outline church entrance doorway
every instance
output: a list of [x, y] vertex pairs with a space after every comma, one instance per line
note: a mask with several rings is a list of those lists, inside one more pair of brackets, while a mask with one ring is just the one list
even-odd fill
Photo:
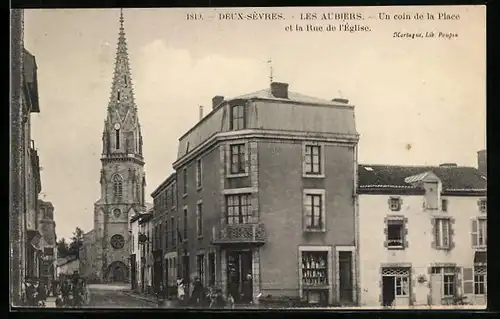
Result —
[[107, 271], [107, 282], [114, 283], [124, 283], [128, 281], [128, 268], [123, 262], [119, 261], [114, 261], [116, 262], [111, 263]]

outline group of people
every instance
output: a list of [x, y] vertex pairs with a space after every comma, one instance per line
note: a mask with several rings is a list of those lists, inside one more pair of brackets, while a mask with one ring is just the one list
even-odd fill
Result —
[[26, 278], [25, 285], [26, 305], [30, 307], [45, 307], [45, 303], [50, 291], [48, 285], [46, 285], [44, 281], [37, 278]]
[[60, 308], [64, 307], [71, 308], [77, 308], [83, 306], [87, 297], [87, 290], [85, 280], [77, 275], [75, 275], [71, 278], [65, 278], [60, 281], [57, 290], [56, 307]]
[[[224, 298], [221, 288], [209, 288], [204, 287], [199, 277], [195, 277], [193, 288], [191, 295], [186, 294], [187, 287], [183, 278], [179, 278], [177, 281], [177, 299], [180, 307], [185, 306], [189, 307], [210, 308], [234, 308], [234, 298], [229, 294]], [[161, 285], [157, 295], [159, 306], [163, 306], [166, 298], [167, 292], [163, 285]]]

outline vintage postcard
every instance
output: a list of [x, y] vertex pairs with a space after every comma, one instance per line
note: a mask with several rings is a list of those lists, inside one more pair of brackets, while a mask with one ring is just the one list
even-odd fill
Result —
[[11, 10], [11, 199], [10, 226], [11, 298], [13, 306], [56, 308], [143, 308], [262, 309], [288, 308], [323, 309], [487, 309], [486, 12], [485, 6], [372, 7], [93, 9], [41, 9]]

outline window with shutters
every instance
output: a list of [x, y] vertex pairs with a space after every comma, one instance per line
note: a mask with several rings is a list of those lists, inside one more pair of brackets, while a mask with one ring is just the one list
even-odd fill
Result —
[[325, 198], [325, 190], [319, 189], [306, 189], [305, 188], [303, 198], [304, 226], [303, 231], [326, 231], [326, 216], [325, 209], [326, 211]]
[[443, 294], [446, 298], [447, 297], [455, 296], [456, 290], [456, 277], [455, 268], [447, 267], [443, 269]]
[[450, 219], [446, 218], [438, 218], [434, 220], [435, 224], [434, 230], [435, 234], [435, 245], [436, 249], [448, 249], [451, 247], [450, 242], [451, 233], [450, 230], [451, 226]]
[[169, 223], [167, 219], [165, 222], [165, 249], [168, 249], [169, 245], [169, 241], [171, 237], [170, 232]]
[[251, 209], [251, 205], [250, 194], [238, 194], [234, 195], [226, 195], [226, 224], [243, 224], [251, 222], [252, 213]]
[[407, 234], [407, 223], [408, 219], [404, 217], [395, 216], [385, 217], [385, 227], [384, 232], [386, 236], [386, 239], [384, 243], [384, 246], [389, 249], [404, 249], [408, 247]]
[[476, 266], [474, 269], [474, 294], [479, 295], [485, 295], [486, 293], [486, 280], [487, 272], [486, 267], [482, 266]]
[[485, 248], [487, 245], [487, 229], [486, 224], [487, 220], [484, 218], [477, 218], [472, 220], [472, 228], [471, 232], [472, 238], [472, 244], [473, 248]]
[[244, 144], [232, 144], [234, 145], [230, 145], [230, 174], [238, 174], [245, 173], [246, 171], [246, 154], [245, 149], [246, 145]]
[[199, 158], [196, 162], [196, 179], [197, 189], [201, 189], [202, 187], [202, 176], [203, 178], [202, 169], [202, 160], [200, 159]]
[[175, 217], [171, 217], [170, 227], [171, 241], [173, 247], [177, 246], [176, 245], [176, 242], [177, 230], [175, 226]]
[[183, 223], [184, 221], [183, 228], [183, 241], [187, 241], [188, 233], [188, 211], [187, 206], [185, 206], [183, 212], [184, 212], [184, 216]]
[[303, 144], [303, 177], [313, 177], [324, 178], [324, 146], [317, 143], [309, 142]]
[[197, 229], [197, 236], [198, 238], [202, 238], [203, 236], [203, 211], [202, 202], [198, 202], [197, 205], [196, 215]]
[[188, 183], [187, 178], [187, 170], [185, 167], [182, 172], [183, 189], [183, 196], [186, 196], [187, 194], [188, 185], [186, 184]]

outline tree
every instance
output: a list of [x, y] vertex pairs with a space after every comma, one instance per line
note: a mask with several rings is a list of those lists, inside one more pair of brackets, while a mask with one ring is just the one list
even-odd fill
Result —
[[57, 253], [59, 258], [64, 258], [68, 256], [70, 254], [69, 247], [68, 243], [66, 242], [64, 238], [62, 238], [58, 241], [57, 242]]
[[74, 256], [78, 257], [80, 248], [83, 246], [83, 242], [84, 232], [81, 228], [77, 227], [73, 233], [73, 235], [71, 238], [71, 242], [69, 245], [69, 251], [70, 255], [74, 255]]

